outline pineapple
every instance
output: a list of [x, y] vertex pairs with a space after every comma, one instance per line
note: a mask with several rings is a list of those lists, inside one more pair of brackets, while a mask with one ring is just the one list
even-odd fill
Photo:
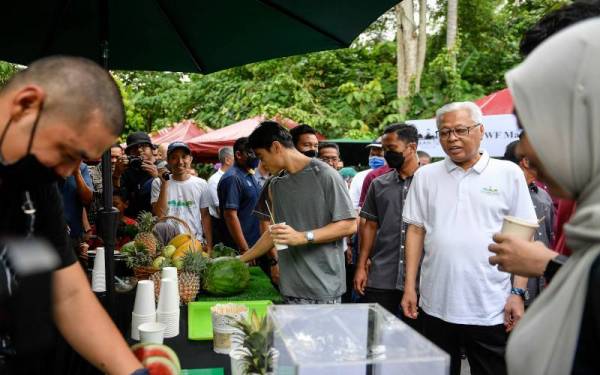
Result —
[[[195, 300], [200, 288], [200, 278], [206, 268], [208, 261], [198, 252], [188, 252], [182, 259], [183, 262], [182, 271], [178, 273], [178, 285], [180, 298], [182, 303], [186, 304]], [[160, 292], [161, 273], [160, 271], [153, 274], [150, 278], [154, 283], [155, 287], [155, 296], [157, 300]], [[162, 266], [166, 266], [164, 262]]]
[[150, 212], [141, 212], [138, 217], [137, 226], [138, 224], [138, 234], [135, 236], [134, 241], [137, 245], [145, 247], [148, 252], [153, 259], [156, 256], [159, 243], [158, 241], [152, 232], [153, 227], [155, 223], [155, 219]]

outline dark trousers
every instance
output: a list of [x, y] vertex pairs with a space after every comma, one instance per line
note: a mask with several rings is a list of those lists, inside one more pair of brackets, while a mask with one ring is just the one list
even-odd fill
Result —
[[451, 358], [451, 375], [459, 375], [461, 366], [460, 348], [463, 344], [468, 359], [472, 375], [502, 375], [507, 373], [504, 356], [507, 337], [504, 325], [487, 326], [467, 325], [449, 323], [440, 319], [427, 314], [421, 309], [419, 314], [422, 318], [424, 336], [449, 354]]
[[421, 333], [422, 329], [421, 318], [413, 319], [404, 316], [400, 305], [403, 295], [403, 291], [395, 289], [384, 289], [372, 288], [366, 287], [364, 296], [360, 300], [361, 303], [379, 303], [384, 308], [401, 319], [401, 320], [412, 328]]

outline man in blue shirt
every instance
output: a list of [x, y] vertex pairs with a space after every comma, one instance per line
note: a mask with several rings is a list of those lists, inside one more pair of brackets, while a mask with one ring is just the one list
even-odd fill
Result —
[[223, 235], [223, 244], [236, 248], [240, 254], [244, 253], [260, 238], [259, 223], [258, 218], [252, 214], [260, 194], [260, 187], [253, 175], [253, 169], [257, 167], [258, 161], [253, 151], [248, 146], [248, 137], [241, 137], [234, 144], [234, 153], [235, 163], [220, 179], [217, 189], [219, 201], [219, 209], [223, 216], [223, 227], [221, 231]]
[[60, 181], [59, 185], [62, 195], [65, 216], [69, 229], [69, 235], [72, 241], [72, 245], [75, 250], [78, 250], [84, 233], [82, 219], [84, 206], [89, 206], [93, 198], [93, 185], [90, 173], [88, 167], [85, 163], [81, 163], [72, 175], [67, 177], [64, 181]]

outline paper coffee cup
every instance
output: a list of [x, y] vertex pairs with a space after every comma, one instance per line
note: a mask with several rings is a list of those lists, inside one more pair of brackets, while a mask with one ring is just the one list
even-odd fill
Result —
[[149, 323], [143, 323], [138, 326], [139, 334], [141, 343], [149, 343], [162, 344], [164, 337], [165, 325], [161, 323], [157, 322], [151, 322]]
[[[276, 250], [281, 251], [279, 250], [284, 250], [288, 248], [288, 245], [284, 244], [278, 244], [274, 243]], [[275, 225], [282, 224], [286, 224], [286, 222], [281, 222], [283, 223], [274, 224], [269, 226], [269, 231], [271, 232], [273, 226]]]
[[532, 240], [536, 231], [539, 226], [538, 222], [533, 222], [525, 220], [520, 218], [509, 216], [505, 216], [503, 222], [501, 233], [514, 235], [520, 238], [528, 241]]

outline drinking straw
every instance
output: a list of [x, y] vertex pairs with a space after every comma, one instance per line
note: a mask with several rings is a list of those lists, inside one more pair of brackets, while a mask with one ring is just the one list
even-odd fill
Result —
[[274, 217], [270, 208], [268, 201], [265, 198], [265, 202], [272, 224], [276, 224], [274, 220]]

